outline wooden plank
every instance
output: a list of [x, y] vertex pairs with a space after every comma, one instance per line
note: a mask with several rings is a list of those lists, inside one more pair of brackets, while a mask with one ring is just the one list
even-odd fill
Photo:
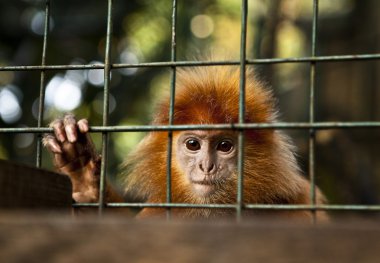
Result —
[[70, 179], [64, 175], [24, 165], [12, 163], [8, 161], [0, 160], [0, 208], [15, 209], [32, 209], [36, 208], [45, 209], [55, 209], [70, 208], [72, 204], [72, 188]]
[[375, 224], [368, 225], [364, 222], [358, 222], [351, 224], [342, 223], [317, 226], [261, 222], [254, 221], [241, 224], [230, 222], [183, 222], [135, 221], [123, 219], [104, 218], [100, 220], [95, 217], [75, 219], [59, 219], [31, 216], [7, 218], [0, 214], [0, 258], [6, 259], [6, 262], [162, 262], [267, 262], [297, 262], [301, 263], [326, 262], [350, 262], [354, 263], [379, 262], [380, 254], [380, 226]]

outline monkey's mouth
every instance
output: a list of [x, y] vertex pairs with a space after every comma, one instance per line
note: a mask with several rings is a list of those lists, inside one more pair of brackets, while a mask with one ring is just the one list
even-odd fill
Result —
[[194, 184], [205, 185], [212, 185], [216, 184], [216, 183], [210, 180], [192, 180], [193, 185]]
[[196, 193], [201, 196], [204, 197], [211, 195], [216, 189], [217, 183], [216, 181], [208, 180], [192, 180], [192, 185]]

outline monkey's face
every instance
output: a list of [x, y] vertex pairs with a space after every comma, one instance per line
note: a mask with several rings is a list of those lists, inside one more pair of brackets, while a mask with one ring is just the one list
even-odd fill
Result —
[[176, 157], [182, 174], [193, 189], [193, 192], [201, 197], [207, 197], [213, 194], [227, 180], [236, 175], [237, 163], [237, 138], [235, 133], [223, 131], [186, 131], [179, 134], [176, 144]]

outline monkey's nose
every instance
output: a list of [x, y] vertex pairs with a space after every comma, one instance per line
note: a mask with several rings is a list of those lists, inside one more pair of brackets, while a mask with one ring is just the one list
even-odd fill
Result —
[[205, 169], [203, 164], [201, 164], [203, 163], [199, 164], [199, 167], [202, 172], [206, 173], [210, 173], [215, 169], [215, 165], [212, 163], [204, 166], [207, 168]]

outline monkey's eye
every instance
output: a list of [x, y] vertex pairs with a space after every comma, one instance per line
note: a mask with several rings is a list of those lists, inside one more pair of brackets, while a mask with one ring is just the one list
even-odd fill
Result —
[[187, 140], [185, 144], [186, 144], [186, 148], [190, 150], [191, 151], [196, 151], [200, 149], [201, 147], [200, 148], [200, 143], [195, 139], [190, 139], [188, 140]]
[[217, 146], [217, 150], [223, 152], [227, 153], [227, 152], [231, 151], [232, 147], [233, 149], [233, 144], [229, 141], [221, 141]]

